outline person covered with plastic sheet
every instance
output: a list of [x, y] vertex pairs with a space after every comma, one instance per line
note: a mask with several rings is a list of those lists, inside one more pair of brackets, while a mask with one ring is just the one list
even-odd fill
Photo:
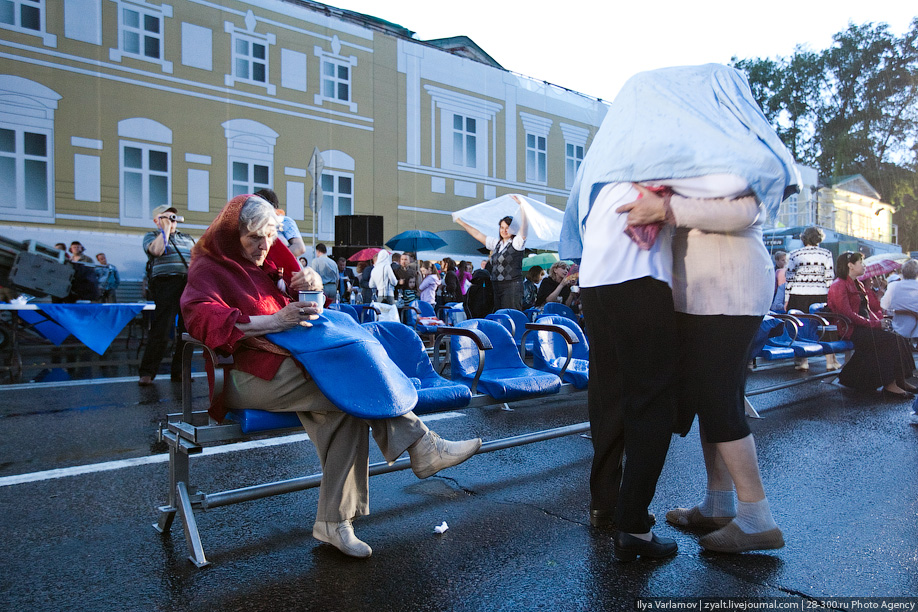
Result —
[[[745, 78], [734, 69], [712, 64], [650, 71], [633, 76], [615, 99], [582, 164], [569, 199], [561, 232], [561, 258], [581, 258], [579, 281], [591, 350], [591, 383], [587, 397], [595, 452], [591, 474], [591, 524], [613, 528], [616, 558], [663, 557], [676, 553], [676, 541], [652, 533], [654, 518], [648, 511], [676, 422], [680, 433], [699, 414], [708, 485], [704, 503], [689, 510], [680, 508], [667, 512], [667, 520], [675, 525], [716, 529], [699, 540], [705, 549], [730, 552], [783, 546], [783, 537], [770, 512], [758, 468], [754, 442], [743, 417], [742, 387], [747, 353], [754, 333], [773, 299], [774, 269], [760, 237], [765, 210], [774, 211], [797, 180], [792, 159], [755, 103]], [[684, 390], [706, 390], [704, 400], [719, 396], [710, 407]], [[715, 491], [722, 503], [712, 511], [707, 498]], [[695, 358], [702, 346], [719, 361]], [[742, 503], [735, 507], [734, 487]]]
[[382, 303], [391, 305], [395, 304], [395, 288], [398, 282], [398, 279], [392, 268], [391, 261], [392, 254], [388, 251], [384, 249], [375, 254], [375, 262], [369, 277], [369, 288], [376, 291], [376, 300]]
[[322, 282], [315, 270], [300, 269], [290, 251], [276, 239], [279, 222], [269, 203], [256, 196], [244, 195], [233, 198], [222, 210], [194, 249], [186, 290], [182, 297], [182, 309], [190, 333], [216, 351], [233, 356], [233, 367], [226, 374], [225, 391], [212, 399], [211, 415], [221, 421], [230, 409], [247, 409], [296, 412], [315, 447], [323, 469], [313, 536], [354, 557], [370, 557], [371, 547], [355, 536], [352, 519], [368, 514], [368, 439], [370, 427], [377, 445], [391, 464], [407, 449], [414, 473], [422, 479], [468, 458], [480, 448], [480, 438], [456, 443], [441, 439], [411, 412], [393, 418], [365, 420], [340, 411], [319, 389], [315, 382], [288, 352], [267, 339], [265, 335], [312, 325], [320, 308], [316, 302], [298, 302], [292, 297], [300, 290], [320, 290]]
[[864, 273], [865, 266], [863, 254], [856, 252], [846, 252], [839, 255], [836, 264], [836, 279], [828, 291], [828, 306], [831, 311], [844, 316], [852, 323], [843, 330], [843, 338], [852, 340], [855, 352], [839, 373], [839, 383], [855, 389], [872, 390], [882, 387], [882, 393], [893, 398], [906, 399], [917, 389], [905, 380], [914, 375], [915, 363], [908, 342], [902, 337], [884, 328], [883, 312], [878, 299], [858, 278]]

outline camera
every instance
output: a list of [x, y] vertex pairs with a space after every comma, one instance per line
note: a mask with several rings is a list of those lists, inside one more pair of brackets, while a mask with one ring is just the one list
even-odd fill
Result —
[[184, 217], [176, 215], [177, 214], [172, 213], [164, 215], [161, 215], [161, 218], [165, 218], [172, 221], [179, 222], [184, 222]]

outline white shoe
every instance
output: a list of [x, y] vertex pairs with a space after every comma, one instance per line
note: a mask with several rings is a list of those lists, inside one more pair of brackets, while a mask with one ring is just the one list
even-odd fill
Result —
[[913, 425], [918, 425], [918, 413], [915, 412], [911, 412], [909, 416], [909, 423]]
[[832, 371], [837, 370], [842, 368], [842, 365], [838, 361], [834, 354], [827, 354], [826, 357], [826, 371]]
[[446, 468], [462, 463], [477, 452], [481, 446], [482, 442], [480, 438], [462, 441], [450, 441], [442, 439], [439, 435], [432, 431], [428, 431], [424, 436], [408, 448], [412, 469], [418, 478], [423, 479], [433, 475]]
[[315, 521], [313, 531], [313, 537], [323, 542], [331, 544], [348, 556], [359, 558], [366, 558], [371, 556], [372, 550], [370, 546], [357, 538], [350, 520], [338, 522]]

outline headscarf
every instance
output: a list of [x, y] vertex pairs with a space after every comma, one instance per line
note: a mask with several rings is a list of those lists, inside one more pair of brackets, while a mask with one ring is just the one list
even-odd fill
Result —
[[667, 179], [691, 178], [716, 174], [732, 174], [743, 178], [771, 216], [775, 214], [782, 200], [796, 190], [800, 180], [792, 157], [759, 108], [752, 95], [745, 75], [732, 68], [715, 63], [699, 66], [674, 67], [640, 73], [629, 79], [613, 102], [579, 170], [566, 210], [562, 230], [560, 255], [565, 258], [581, 258], [581, 230], [599, 189], [607, 183], [657, 181]]

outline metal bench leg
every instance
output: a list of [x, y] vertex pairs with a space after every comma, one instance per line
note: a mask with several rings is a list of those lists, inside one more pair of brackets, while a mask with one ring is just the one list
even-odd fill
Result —
[[759, 414], [749, 401], [747, 397], [744, 396], [744, 404], [745, 412], [746, 416], [753, 418], [759, 419], [763, 418]]
[[177, 510], [181, 517], [183, 522], [187, 546], [191, 553], [188, 559], [198, 567], [205, 567], [211, 563], [206, 559], [198, 530], [186, 484], [183, 482], [179, 482], [176, 487], [176, 491], [178, 499], [178, 505]]

